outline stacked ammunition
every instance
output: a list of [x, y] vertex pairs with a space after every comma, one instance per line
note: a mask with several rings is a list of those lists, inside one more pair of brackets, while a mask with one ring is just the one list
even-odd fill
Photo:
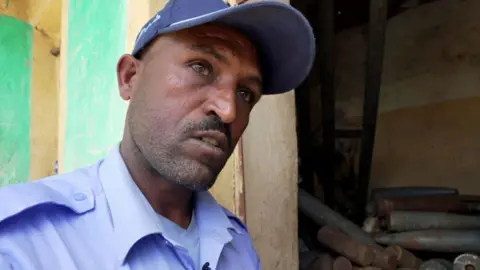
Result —
[[398, 188], [386, 188], [373, 190], [367, 208], [368, 215], [362, 229], [351, 222], [322, 203], [315, 197], [299, 189], [299, 210], [322, 227], [317, 232], [316, 238], [326, 249], [321, 253], [317, 252], [309, 256], [309, 262], [302, 269], [320, 270], [380, 269], [465, 270], [480, 270], [480, 258], [475, 254], [480, 252], [480, 197], [460, 195], [456, 189], [432, 187], [402, 187]]

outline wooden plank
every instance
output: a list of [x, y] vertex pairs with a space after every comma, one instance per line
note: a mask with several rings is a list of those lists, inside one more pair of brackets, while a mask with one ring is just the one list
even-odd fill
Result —
[[[299, 173], [302, 179], [300, 186], [307, 190], [314, 190], [315, 182], [313, 162], [312, 136], [314, 132], [312, 130], [312, 108], [318, 106], [311, 106], [314, 101], [312, 101], [312, 88], [319, 85], [318, 66], [319, 68], [318, 61], [315, 61], [311, 72], [303, 83], [297, 89], [295, 96], [296, 106], [298, 141], [298, 149], [300, 162]], [[305, 1], [296, 1], [294, 4], [297, 9], [305, 15], [308, 9], [308, 3]], [[316, 104], [320, 103], [320, 99], [316, 100]]]
[[[252, 112], [249, 125], [243, 137], [243, 154], [245, 185], [245, 193], [247, 224], [262, 262], [263, 269], [289, 270], [299, 269], [298, 246], [298, 159], [296, 123], [295, 94], [293, 91], [284, 94], [272, 96], [264, 96]], [[289, 0], [281, 0], [281, 2], [289, 3]]]
[[[363, 113], [363, 124], [361, 148], [359, 164], [359, 202], [365, 204], [368, 197], [368, 192], [375, 139], [377, 115], [378, 115], [379, 96], [382, 76], [385, 41], [386, 26], [387, 22], [388, 0], [370, 0], [370, 12], [367, 55], [365, 91]], [[358, 221], [359, 222], [364, 218], [361, 216]], [[360, 208], [365, 210], [365, 207]]]
[[239, 217], [242, 221], [246, 222], [245, 199], [245, 191], [243, 165], [243, 150], [242, 152], [243, 144], [241, 139], [238, 143], [236, 148], [232, 155], [219, 175], [215, 184], [210, 191], [217, 201], [223, 206]]
[[0, 168], [0, 186], [8, 184], [18, 183], [28, 181], [30, 177], [30, 111], [32, 48], [32, 28], [28, 23], [9, 16], [0, 15], [0, 59]]
[[330, 206], [334, 205], [334, 167], [335, 145], [335, 86], [334, 82], [335, 78], [334, 65], [335, 61], [334, 38], [334, 4], [333, 0], [321, 0], [319, 3], [319, 14], [318, 18], [319, 39], [320, 39], [318, 51], [319, 51], [319, 73], [321, 88], [321, 103], [322, 135], [322, 143], [324, 151], [323, 153], [322, 164], [316, 164], [317, 167], [321, 167], [322, 175], [319, 175], [324, 189], [324, 196], [326, 204]]
[[251, 116], [249, 125], [243, 137], [245, 188], [247, 224], [263, 264], [263, 269], [272, 269], [285, 270], [298, 269], [298, 213], [297, 188], [298, 176], [297, 143], [295, 107], [295, 99], [293, 91], [285, 94], [274, 96], [264, 96], [256, 106]]

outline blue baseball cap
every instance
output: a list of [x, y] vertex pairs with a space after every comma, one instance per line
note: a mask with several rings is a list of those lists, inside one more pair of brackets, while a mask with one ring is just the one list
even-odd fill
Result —
[[230, 6], [222, 0], [169, 0], [165, 7], [147, 22], [138, 35], [131, 55], [136, 56], [158, 36], [164, 34], [209, 23], [217, 23], [231, 27], [243, 33], [258, 49], [264, 85], [264, 95], [280, 94], [296, 88], [304, 81], [311, 69], [315, 58], [315, 40], [312, 28], [306, 18], [297, 10], [289, 5], [276, 1], [267, 1], [249, 2], [234, 6]]

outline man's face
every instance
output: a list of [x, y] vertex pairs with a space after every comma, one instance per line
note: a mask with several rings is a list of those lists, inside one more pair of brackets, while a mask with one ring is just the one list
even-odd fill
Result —
[[165, 35], [153, 42], [139, 61], [128, 55], [121, 58], [118, 67], [118, 74], [121, 94], [124, 99], [131, 99], [127, 115], [127, 130], [139, 151], [155, 172], [165, 179], [196, 191], [208, 189], [212, 186], [248, 124], [250, 112], [262, 93], [262, 85], [258, 60], [254, 45], [240, 33], [229, 28], [215, 25], [205, 25]]

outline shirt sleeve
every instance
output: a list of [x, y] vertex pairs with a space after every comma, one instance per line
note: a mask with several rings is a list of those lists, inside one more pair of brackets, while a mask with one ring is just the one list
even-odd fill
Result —
[[3, 254], [0, 254], [0, 269], [5, 270], [17, 270], [13, 268], [13, 266], [7, 256]]
[[257, 254], [257, 261], [256, 270], [262, 270], [262, 265], [259, 257]]

